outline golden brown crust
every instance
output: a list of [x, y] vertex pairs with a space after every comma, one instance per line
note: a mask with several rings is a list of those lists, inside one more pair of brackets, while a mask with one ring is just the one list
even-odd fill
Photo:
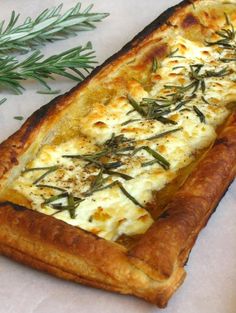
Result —
[[170, 296], [183, 280], [185, 273], [183, 268], [177, 268], [174, 274], [163, 286], [162, 281], [151, 279], [143, 272], [131, 264], [125, 250], [122, 246], [112, 243], [53, 218], [18, 206], [7, 203], [2, 203], [0, 211], [0, 219], [1, 223], [0, 236], [0, 251], [5, 254], [17, 260], [37, 268], [51, 273], [63, 278], [84, 282], [93, 286], [128, 294], [133, 294], [159, 305], [164, 305]]
[[[5, 202], [0, 204], [0, 252], [16, 260], [63, 278], [105, 289], [135, 295], [162, 307], [166, 305], [169, 298], [182, 282], [185, 276], [184, 264], [199, 232], [206, 222], [235, 175], [236, 169], [236, 114], [234, 113], [222, 131], [214, 145], [199, 163], [197, 167], [167, 206], [163, 214], [141, 238], [130, 251], [118, 244], [107, 241], [56, 219], [11, 203]], [[122, 62], [129, 60], [141, 47], [147, 50], [134, 71], [142, 71], [143, 64], [151, 62], [153, 56], [164, 57], [169, 51], [168, 43], [162, 40], [172, 27], [178, 24], [185, 35], [201, 41], [201, 36], [209, 32], [209, 26], [216, 17], [217, 11], [211, 10], [214, 1], [209, 0], [184, 1], [179, 5], [169, 10], [149, 26], [130, 43], [98, 69], [83, 82], [64, 96], [57, 98], [53, 101], [39, 110], [29, 118], [21, 129], [0, 145], [0, 186], [4, 187], [15, 177], [33, 155], [37, 152], [41, 145], [57, 137], [60, 126], [68, 117], [73, 115], [78, 97], [82, 97], [86, 89], [90, 97], [94, 96], [92, 86], [118, 68]], [[207, 20], [204, 14], [193, 7], [192, 3], [209, 7]], [[160, 39], [157, 45], [153, 46], [157, 40], [152, 43], [152, 31], [160, 30]], [[224, 1], [216, 1], [220, 6]], [[121, 86], [127, 82], [121, 81]], [[80, 108], [86, 110], [86, 105]]]
[[137, 258], [140, 264], [140, 259], [150, 266], [149, 275], [155, 277], [155, 273], [152, 275], [154, 268], [165, 277], [171, 276], [177, 263], [183, 266], [191, 249], [197, 235], [206, 222], [227, 188], [235, 176], [236, 172], [236, 113], [234, 113], [211, 149], [200, 162], [181, 188], [175, 195], [175, 196], [166, 207], [165, 211], [159, 219], [150, 228], [137, 244], [128, 254], [132, 257]]

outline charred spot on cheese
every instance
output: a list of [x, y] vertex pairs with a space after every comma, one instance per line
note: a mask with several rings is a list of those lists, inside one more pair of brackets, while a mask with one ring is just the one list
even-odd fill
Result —
[[189, 27], [195, 26], [200, 24], [200, 23], [197, 17], [191, 13], [190, 13], [186, 15], [182, 22], [182, 24], [181, 24], [184, 29], [191, 28]]
[[184, 36], [194, 42], [203, 42], [204, 40], [205, 32], [206, 34], [208, 30], [207, 29], [193, 13], [188, 13], [184, 18], [182, 21], [181, 26], [184, 33]]
[[156, 46], [151, 47], [151, 48], [145, 55], [142, 59], [142, 64], [144, 65], [148, 64], [146, 63], [152, 64], [154, 58], [158, 58], [156, 59], [160, 60], [167, 55], [168, 51], [168, 47], [167, 44], [163, 43], [163, 44]]
[[[192, 39], [201, 28], [201, 23], [193, 13], [188, 13], [183, 19], [179, 28], [171, 27], [171, 36], [167, 44], [160, 41], [160, 36], [154, 34], [150, 40], [145, 41], [137, 54], [133, 54], [111, 75], [104, 75], [101, 82], [97, 83], [96, 88], [90, 88], [84, 100], [88, 105], [81, 115], [77, 117], [78, 131], [73, 137], [63, 141], [43, 146], [36, 157], [27, 166], [28, 171], [24, 171], [11, 187], [26, 198], [32, 209], [47, 214], [90, 232], [108, 240], [137, 236], [146, 232], [155, 219], [160, 215], [166, 200], [159, 192], [166, 189], [168, 194], [173, 193], [172, 184], [180, 185], [189, 172], [184, 170], [191, 167], [200, 152], [212, 145], [216, 137], [216, 130], [226, 119], [231, 112], [227, 104], [236, 98], [236, 93], [234, 93], [236, 69], [234, 62], [224, 60], [229, 57], [229, 52], [221, 41], [235, 29], [230, 22], [225, 22], [222, 30], [212, 34], [205, 42]], [[48, 169], [53, 167], [55, 170], [44, 176], [32, 168], [43, 168]], [[158, 192], [159, 205], [153, 206], [152, 200]], [[180, 171], [183, 171], [182, 178], [178, 180]], [[222, 139], [215, 144], [225, 144]]]

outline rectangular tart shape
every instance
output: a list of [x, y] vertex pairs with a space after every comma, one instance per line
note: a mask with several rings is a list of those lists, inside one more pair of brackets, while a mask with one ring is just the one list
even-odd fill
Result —
[[236, 98], [235, 77], [236, 71], [234, 50], [236, 20], [235, 1], [211, 0], [184, 1], [164, 13], [138, 35], [119, 52], [94, 71], [88, 78], [65, 95], [58, 97], [34, 113], [19, 130], [0, 145], [0, 252], [16, 260], [60, 277], [96, 287], [127, 294], [135, 295], [164, 308], [173, 293], [182, 283], [186, 274], [184, 265], [197, 237], [235, 176], [236, 168], [236, 116], [234, 105]]

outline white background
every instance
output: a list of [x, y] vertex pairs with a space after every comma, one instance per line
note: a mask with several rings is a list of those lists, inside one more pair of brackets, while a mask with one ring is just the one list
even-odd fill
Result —
[[[236, 313], [236, 183], [234, 183], [225, 196], [195, 245], [186, 268], [188, 274], [184, 284], [171, 299], [165, 313]], [[121, 313], [125, 312], [134, 313], [145, 313], [162, 312], [158, 308], [143, 301], [129, 296], [123, 296], [82, 286], [55, 278], [28, 268], [0, 256], [0, 313], [72, 313], [76, 312], [85, 313]], [[48, 55], [62, 51], [91, 40], [97, 53], [97, 58], [100, 63], [119, 49], [163, 11], [178, 2], [173, 0], [93, 0], [95, 5], [94, 11], [109, 12], [110, 16], [100, 24], [95, 31], [83, 33], [74, 38], [48, 45], [43, 51]], [[6, 95], [8, 99], [0, 108], [0, 141], [5, 139], [20, 127], [22, 123], [12, 118], [17, 115], [22, 115], [25, 119], [37, 108], [51, 100], [54, 96], [37, 94], [36, 91], [43, 88], [31, 81], [24, 86], [28, 89], [21, 97], [0, 91], [2, 95]], [[12, 9], [22, 13], [22, 17], [35, 16], [45, 8], [60, 4], [62, 1], [52, 0], [19, 0], [2, 0], [0, 10], [0, 20], [9, 18]], [[61, 78], [51, 85], [53, 89], [61, 89], [62, 93], [68, 90], [76, 84]], [[69, 8], [77, 2], [70, 0], [64, 2], [64, 9]], [[84, 5], [91, 3], [90, 1], [81, 0]]]

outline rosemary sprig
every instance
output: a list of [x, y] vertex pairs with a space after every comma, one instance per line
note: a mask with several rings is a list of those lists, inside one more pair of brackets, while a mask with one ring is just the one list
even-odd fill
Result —
[[228, 75], [229, 73], [228, 67], [226, 67], [218, 71], [208, 70], [206, 70], [204, 75], [206, 78], [213, 77], [223, 77]]
[[[122, 192], [134, 203], [141, 206], [136, 199], [133, 198], [119, 181], [114, 181], [108, 185], [104, 185], [110, 176], [116, 176], [120, 177], [125, 180], [130, 180], [134, 178], [129, 175], [113, 170], [122, 166], [124, 162], [118, 161], [104, 163], [104, 157], [111, 157], [121, 155], [128, 156], [125, 152], [132, 151], [131, 157], [140, 150], [143, 149], [145, 150], [155, 158], [155, 163], [159, 163], [163, 168], [168, 169], [170, 165], [168, 161], [162, 156], [147, 146], [143, 146], [139, 148], [135, 148], [136, 141], [127, 138], [123, 135], [117, 135], [117, 136], [113, 133], [110, 139], [105, 142], [101, 151], [93, 153], [81, 155], [63, 155], [63, 157], [72, 158], [77, 158], [87, 162], [87, 163], [99, 168], [97, 175], [92, 180], [90, 187], [87, 191], [83, 193], [83, 196], [86, 197], [90, 196], [94, 193], [111, 187], [115, 185], [118, 185]], [[162, 137], [168, 134], [176, 131], [181, 129], [181, 128], [170, 130], [165, 132], [149, 138], [146, 140], [150, 140]], [[105, 173], [109, 177], [104, 177]]]
[[157, 118], [157, 120], [164, 124], [166, 124], [177, 125], [177, 121], [176, 123], [175, 121], [165, 117], [161, 116]]
[[48, 90], [40, 90], [36, 92], [39, 94], [51, 94], [52, 95], [61, 93], [61, 90], [57, 89], [58, 90], [50, 90], [46, 89]]
[[202, 96], [201, 99], [202, 99], [204, 103], [209, 104], [210, 104], [209, 101], [208, 102], [204, 96]]
[[217, 45], [219, 47], [225, 52], [226, 52], [226, 55], [220, 58], [219, 60], [225, 63], [234, 62], [236, 61], [236, 32], [234, 26], [231, 22], [229, 16], [225, 13], [224, 12], [225, 16], [226, 24], [227, 28], [223, 28], [220, 30], [215, 32], [220, 38], [219, 40], [213, 41], [206, 41], [207, 46], [213, 46]]
[[23, 23], [17, 25], [20, 15], [13, 11], [11, 15], [10, 20], [4, 29], [5, 21], [0, 22], [0, 53], [5, 54], [13, 51], [28, 52], [31, 48], [35, 48], [37, 46], [43, 45], [48, 42], [51, 42], [73, 36], [80, 31], [90, 30], [95, 28], [95, 23], [99, 22], [110, 14], [104, 13], [95, 13], [91, 12], [93, 5], [89, 6], [83, 10], [81, 10], [81, 3], [78, 2], [75, 6], [70, 9], [63, 14], [62, 11], [63, 4], [53, 8], [45, 10], [34, 19], [27, 17]]
[[0, 58], [0, 87], [10, 89], [16, 93], [21, 93], [25, 89], [20, 82], [27, 79], [34, 79], [50, 90], [52, 89], [48, 85], [46, 80], [53, 78], [52, 74], [63, 76], [73, 80], [80, 81], [84, 78], [82, 71], [88, 72], [93, 68], [94, 60], [94, 52], [91, 50], [92, 48], [90, 41], [85, 47], [80, 46], [42, 60], [44, 56], [40, 51], [36, 51], [24, 60], [19, 63], [13, 56], [8, 56]]
[[[124, 152], [131, 151], [134, 149], [133, 143], [134, 139], [128, 139], [123, 135], [114, 136], [116, 134], [112, 134], [111, 138], [107, 140], [104, 144], [105, 148], [98, 152], [87, 154], [82, 155], [78, 154], [74, 155], [62, 155], [62, 157], [69, 158], [80, 159], [87, 162], [87, 165], [91, 164], [101, 169], [107, 170], [111, 169], [115, 169], [123, 165], [123, 162], [119, 161], [112, 162], [108, 163], [103, 163], [105, 162], [101, 160], [101, 158], [110, 156], [119, 155], [119, 154]], [[132, 145], [126, 146], [121, 146], [124, 144], [129, 144], [128, 143]]]
[[90, 188], [90, 193], [91, 193], [95, 190], [101, 187], [104, 181], [103, 177], [103, 173], [104, 169], [101, 169], [96, 177], [92, 182]]
[[236, 44], [234, 41], [236, 37], [236, 33], [233, 25], [230, 21], [230, 20], [227, 14], [225, 12], [225, 15], [226, 25], [231, 28], [223, 28], [220, 30], [215, 32], [220, 38], [219, 40], [210, 42], [211, 41], [206, 41], [206, 43], [208, 46], [212, 46], [217, 45], [224, 49], [234, 49], [236, 48]]
[[[109, 176], [116, 176], [120, 177], [126, 180], [130, 180], [134, 178], [126, 174], [120, 172], [109, 170], [102, 168], [93, 180], [90, 186], [90, 189], [84, 193], [84, 195], [85, 197], [90, 196], [95, 192], [102, 190], [104, 187], [104, 183], [109, 179]], [[107, 174], [108, 176], [108, 177], [104, 178], [103, 174]]]
[[[177, 124], [176, 122], [170, 119], [165, 117], [164, 115], [171, 113], [171, 111], [169, 107], [173, 104], [170, 100], [163, 99], [159, 99], [143, 98], [141, 102], [139, 103], [132, 98], [132, 97], [128, 95], [128, 99], [130, 104], [131, 104], [135, 111], [136, 111], [143, 117], [147, 119], [154, 119], [159, 121], [164, 124], [173, 124], [173, 125]], [[158, 103], [161, 102], [161, 104]]]

